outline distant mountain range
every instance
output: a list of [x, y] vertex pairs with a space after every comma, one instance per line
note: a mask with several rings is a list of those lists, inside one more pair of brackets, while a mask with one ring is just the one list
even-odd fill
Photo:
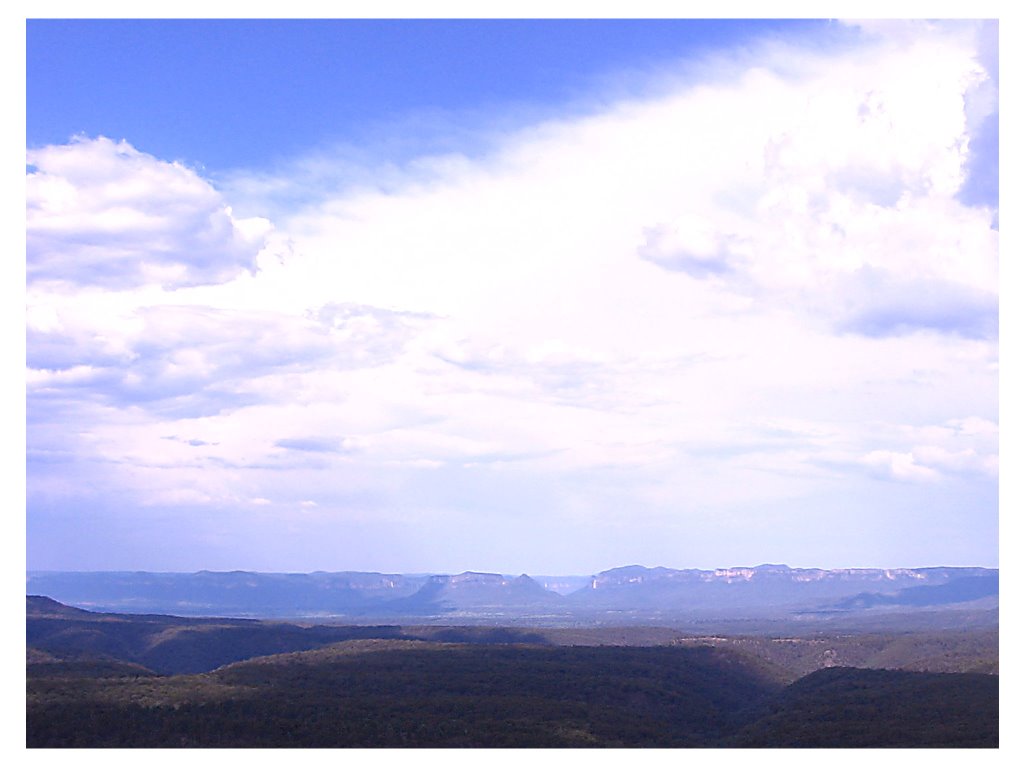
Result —
[[994, 623], [998, 604], [998, 569], [947, 567], [904, 569], [809, 569], [775, 565], [710, 570], [654, 568], [632, 565], [604, 571], [592, 576], [518, 576], [473, 572], [451, 575], [350, 572], [295, 574], [243, 572], [154, 573], [146, 572], [29, 572], [26, 594], [45, 595], [69, 605], [90, 610], [181, 615], [366, 620], [406, 617], [426, 620], [572, 622], [606, 623], [616, 620], [628, 623], [726, 618], [804, 617], [904, 611], [967, 609], [991, 613]]

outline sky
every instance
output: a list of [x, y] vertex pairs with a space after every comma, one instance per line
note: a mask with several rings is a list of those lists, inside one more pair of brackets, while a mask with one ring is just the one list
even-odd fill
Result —
[[996, 22], [692, 21], [35, 21], [27, 23], [26, 142], [27, 567], [31, 570], [195, 570], [592, 573], [620, 565], [714, 568], [773, 562], [803, 567], [998, 566], [999, 467], [998, 60]]

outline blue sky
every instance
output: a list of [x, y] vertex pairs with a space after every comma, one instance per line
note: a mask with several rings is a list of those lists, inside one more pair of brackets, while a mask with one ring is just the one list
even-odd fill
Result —
[[627, 563], [704, 568], [775, 562], [818, 567], [998, 565], [998, 82], [995, 25], [976, 22], [33, 22], [27, 36], [27, 548], [29, 569], [497, 571], [582, 574]]
[[[842, 32], [822, 21], [790, 22], [763, 20], [729, 24], [714, 20], [460, 20], [194, 20], [28, 20], [27, 50], [28, 74], [27, 132], [29, 146], [63, 143], [76, 133], [131, 139], [134, 146], [164, 159], [177, 159], [215, 172], [237, 167], [259, 168], [315, 148], [346, 142], [373, 143], [375, 132], [417, 117], [492, 120], [515, 114], [557, 115], [578, 101], [582, 108], [616, 79], [643, 86], [644, 75], [675, 60], [770, 35], [792, 36], [813, 29], [818, 36], [839, 37]], [[414, 143], [443, 136], [410, 136]]]

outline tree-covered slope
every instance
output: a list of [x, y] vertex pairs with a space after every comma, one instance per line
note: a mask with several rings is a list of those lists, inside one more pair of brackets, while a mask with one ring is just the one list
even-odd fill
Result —
[[776, 672], [757, 660], [721, 649], [668, 647], [543, 647], [519, 645], [470, 645], [378, 640], [350, 642], [313, 651], [269, 657], [232, 665], [201, 676], [73, 681], [66, 678], [34, 678], [29, 680], [28, 737], [30, 746], [152, 746], [437, 747], [648, 746], [678, 747], [714, 745], [731, 733], [781, 688]]
[[768, 713], [743, 729], [732, 742], [737, 747], [932, 747], [997, 747], [999, 715], [998, 676], [962, 673], [931, 673], [896, 670], [873, 670], [836, 667], [817, 671], [793, 683], [773, 703]]

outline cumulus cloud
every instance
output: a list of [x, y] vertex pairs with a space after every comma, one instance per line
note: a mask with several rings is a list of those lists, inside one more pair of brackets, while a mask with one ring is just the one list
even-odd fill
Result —
[[995, 454], [981, 455], [971, 448], [967, 448], [959, 451], [950, 451], [938, 446], [919, 446], [914, 449], [913, 454], [914, 460], [921, 465], [933, 468], [940, 471], [955, 473], [978, 473], [995, 477], [998, 473], [998, 458]]
[[27, 331], [29, 396], [42, 408], [44, 402], [83, 400], [119, 407], [143, 407], [155, 413], [183, 417], [230, 411], [260, 402], [289, 397], [288, 391], [258, 386], [259, 380], [274, 376], [298, 376], [386, 364], [396, 358], [413, 335], [416, 324], [426, 322], [423, 316], [361, 306], [330, 305], [307, 311], [303, 315], [195, 305], [157, 304], [130, 307], [104, 301], [103, 295], [86, 294], [55, 307], [37, 292], [32, 300], [52, 308], [52, 322], [36, 322], [30, 314]]
[[737, 236], [711, 228], [706, 221], [694, 216], [683, 216], [671, 225], [657, 225], [644, 231], [644, 243], [637, 252], [641, 257], [668, 269], [684, 272], [698, 279], [733, 272], [743, 258], [738, 252]]
[[[86, 399], [119, 407], [144, 406], [157, 411], [186, 416], [237, 408], [254, 400], [245, 382], [276, 371], [307, 369], [317, 361], [329, 360], [335, 350], [326, 332], [314, 323], [297, 318], [188, 306], [165, 305], [139, 308], [128, 316], [129, 321], [119, 328], [110, 326], [102, 317], [78, 317], [69, 332], [42, 332], [30, 330], [30, 396]], [[118, 338], [115, 351], [108, 348], [111, 336]]]
[[970, 338], [996, 338], [998, 331], [998, 294], [955, 282], [925, 278], [915, 279], [864, 266], [844, 280], [837, 291], [842, 303], [837, 306], [840, 312], [837, 325], [840, 330], [880, 337], [897, 335], [922, 330], [961, 335]]
[[965, 97], [989, 80], [968, 46], [921, 35], [919, 25], [897, 26], [901, 32], [913, 33], [912, 42], [900, 47], [887, 38], [877, 46], [834, 58], [816, 74], [809, 68], [785, 75], [759, 70], [747, 75], [747, 103], [773, 105], [725, 147], [746, 163], [720, 162], [716, 173], [706, 172], [693, 184], [705, 195], [671, 223], [648, 228], [638, 255], [661, 266], [700, 278], [721, 277], [729, 288], [761, 302], [781, 302], [818, 315], [842, 331], [878, 335], [909, 333], [922, 329], [972, 336], [994, 335], [997, 300], [997, 250], [988, 212], [965, 210], [954, 199], [965, 180], [971, 122], [965, 112]]
[[79, 138], [69, 144], [28, 150], [27, 157], [27, 268], [29, 281], [52, 280], [111, 288], [156, 284], [170, 287], [223, 282], [253, 267], [270, 225], [263, 219], [236, 219], [218, 192], [195, 172], [178, 163], [165, 162], [135, 149], [130, 144], [101, 137], [95, 139]]
[[344, 353], [352, 365], [371, 365], [392, 361], [399, 353], [434, 317], [426, 313], [405, 312], [352, 303], [329, 303], [308, 312], [307, 316], [322, 324], [328, 329], [332, 340]]
[[900, 480], [929, 481], [938, 477], [937, 472], [933, 469], [918, 463], [913, 454], [882, 450], [871, 452], [862, 458], [862, 463], [880, 476]]

